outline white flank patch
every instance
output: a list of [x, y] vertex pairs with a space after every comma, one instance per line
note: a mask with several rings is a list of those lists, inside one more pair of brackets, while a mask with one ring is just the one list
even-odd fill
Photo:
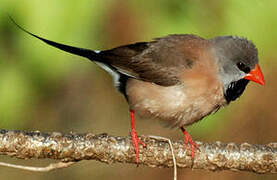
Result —
[[98, 50], [94, 50], [94, 52], [98, 54], [99, 53], [102, 51]]
[[119, 87], [120, 85], [119, 78], [120, 80], [120, 74], [114, 70], [112, 69], [107, 65], [103, 63], [94, 61], [94, 62], [106, 71], [112, 76], [114, 84], [115, 87]]

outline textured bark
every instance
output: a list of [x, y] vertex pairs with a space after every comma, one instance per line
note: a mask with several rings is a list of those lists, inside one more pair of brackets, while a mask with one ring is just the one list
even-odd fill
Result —
[[[70, 161], [91, 160], [96, 160], [107, 163], [136, 163], [134, 150], [132, 146], [130, 138], [112, 136], [105, 134], [94, 135], [90, 133], [84, 134], [63, 134], [55, 132], [51, 133], [14, 131], [0, 130], [0, 154], [24, 159], [37, 158], [47, 158], [59, 160], [66, 162]], [[230, 143], [226, 144], [220, 142], [208, 143], [197, 142], [201, 151], [196, 152], [195, 158], [193, 164], [190, 155], [190, 148], [184, 148], [183, 141], [173, 142], [174, 151], [176, 158], [178, 168], [208, 169], [214, 171], [221, 170], [244, 171], [248, 171], [256, 173], [277, 173], [277, 143], [271, 143], [267, 145], [252, 145], [247, 143], [239, 144]], [[173, 162], [170, 148], [167, 142], [148, 137], [141, 136], [140, 138], [147, 144], [146, 148], [140, 147], [140, 157], [139, 164], [145, 165], [151, 167], [173, 167]]]

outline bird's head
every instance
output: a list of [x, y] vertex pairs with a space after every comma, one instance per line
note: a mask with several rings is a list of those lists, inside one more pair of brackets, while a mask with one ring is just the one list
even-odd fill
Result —
[[211, 39], [211, 40], [214, 45], [214, 50], [216, 58], [216, 62], [218, 66], [218, 77], [224, 86], [224, 93], [225, 97], [228, 102], [232, 101], [239, 97], [243, 92], [245, 88], [249, 81], [252, 81], [262, 85], [266, 84], [265, 83], [264, 78], [262, 72], [258, 63], [258, 53], [256, 48], [254, 44], [250, 41], [245, 38], [238, 37], [234, 36], [222, 36], [218, 37]]

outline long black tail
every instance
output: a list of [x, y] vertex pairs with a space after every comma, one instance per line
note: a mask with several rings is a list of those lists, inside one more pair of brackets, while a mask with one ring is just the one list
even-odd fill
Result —
[[94, 51], [87, 49], [80, 48], [67, 45], [59, 43], [49, 40], [46, 39], [38, 36], [28, 31], [16, 23], [14, 19], [13, 18], [9, 16], [9, 17], [14, 24], [20, 29], [26, 33], [42, 41], [51, 46], [55, 47], [59, 49], [67, 52], [73, 54], [88, 58], [89, 59], [93, 61], [97, 61], [100, 60], [99, 57], [99, 55]]

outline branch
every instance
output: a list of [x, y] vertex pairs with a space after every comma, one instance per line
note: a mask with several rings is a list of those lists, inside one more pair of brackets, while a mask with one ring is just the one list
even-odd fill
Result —
[[[96, 160], [110, 164], [115, 162], [124, 163], [131, 163], [136, 164], [135, 153], [129, 138], [112, 136], [105, 134], [94, 135], [90, 133], [84, 134], [78, 134], [72, 133], [64, 135], [56, 132], [52, 133], [14, 131], [0, 130], [0, 155], [7, 155], [13, 157], [26, 159], [35, 158], [47, 158], [59, 160], [63, 162], [74, 162], [82, 160]], [[184, 148], [183, 141], [172, 142], [174, 150], [177, 166], [181, 168], [205, 169], [215, 171], [223, 170], [240, 171], [248, 171], [256, 173], [277, 173], [277, 143], [271, 143], [267, 145], [252, 145], [247, 143], [239, 144], [230, 143], [226, 144], [220, 142], [212, 143], [207, 143], [197, 142], [201, 151], [196, 152], [194, 162], [190, 157], [190, 148]], [[140, 157], [139, 164], [145, 165], [151, 167], [173, 167], [173, 161], [170, 147], [167, 141], [150, 137], [141, 136], [141, 139], [147, 144], [147, 148], [140, 147]]]

